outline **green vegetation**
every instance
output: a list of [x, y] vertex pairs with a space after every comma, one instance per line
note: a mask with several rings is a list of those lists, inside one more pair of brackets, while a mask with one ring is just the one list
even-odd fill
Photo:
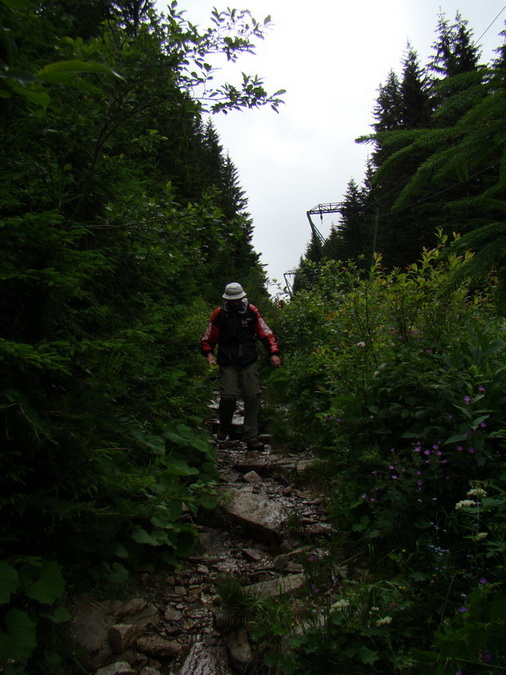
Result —
[[[114, 593], [141, 570], [173, 564], [191, 552], [197, 536], [192, 517], [215, 505], [216, 458], [203, 422], [213, 383], [204, 375], [197, 342], [219, 287], [236, 277], [267, 307], [264, 273], [251, 243], [252, 224], [232, 160], [224, 156], [216, 132], [203, 113], [280, 104], [279, 93], [267, 94], [260, 79], [244, 75], [241, 85], [215, 84], [209, 56], [222, 52], [233, 62], [263, 37], [265, 27], [243, 11], [212, 12], [210, 29], [201, 30], [187, 22], [174, 1], [161, 17], [150, 3], [1, 0], [0, 45], [0, 301], [2, 389], [0, 403], [0, 671], [6, 675], [71, 672], [58, 626], [68, 620], [65, 598], [92, 587]], [[505, 636], [506, 388], [504, 298], [504, 48], [496, 62], [484, 68], [460, 17], [452, 27], [442, 17], [430, 82], [409, 51], [401, 80], [391, 72], [375, 111], [375, 151], [364, 186], [348, 185], [342, 225], [325, 244], [322, 261], [313, 245], [299, 268], [294, 298], [275, 313], [273, 323], [284, 350], [284, 368], [269, 375], [272, 427], [285, 441], [309, 444], [321, 458], [313, 475], [327, 495], [339, 538], [318, 543], [321, 553], [301, 560], [309, 580], [307, 595], [294, 604], [246, 596], [232, 579], [218, 585], [235, 622], [248, 622], [268, 672], [297, 673], [494, 673], [506, 671]], [[370, 242], [370, 217], [381, 201], [376, 248]]]
[[[212, 123], [204, 121], [203, 112], [280, 104], [279, 95], [269, 96], [258, 79], [245, 76], [239, 88], [214, 83], [210, 55], [225, 52], [232, 62], [262, 37], [265, 29], [246, 12], [213, 12], [211, 28], [201, 31], [187, 22], [174, 1], [165, 16], [158, 16], [150, 3], [78, 2], [7, 0], [0, 3], [0, 125], [1, 291], [0, 300], [1, 423], [0, 520], [1, 597], [0, 602], [0, 670], [9, 675], [24, 672], [68, 672], [69, 665], [55, 661], [46, 624], [64, 619], [56, 604], [63, 594], [126, 582], [131, 574], [156, 565], [171, 564], [191, 552], [197, 534], [191, 518], [202, 508], [214, 507], [213, 485], [217, 477], [214, 451], [203, 423], [212, 387], [203, 370], [197, 344], [217, 292], [232, 278], [239, 278], [261, 301], [267, 297], [263, 270], [251, 245], [252, 225], [232, 161], [224, 156]], [[209, 98], [205, 102], [189, 95], [200, 86]]]
[[[272, 377], [270, 402], [285, 406], [290, 399], [288, 427], [317, 452], [322, 465], [314, 476], [324, 487], [337, 531], [342, 533], [330, 548], [324, 565], [320, 565], [312, 601], [301, 603], [318, 614], [319, 624], [292, 635], [289, 649], [270, 656], [283, 673], [343, 672], [422, 673], [429, 667], [440, 673], [493, 673], [506, 671], [505, 570], [506, 452], [506, 324], [497, 316], [490, 297], [494, 290], [470, 293], [468, 287], [449, 284], [468, 259], [448, 253], [444, 236], [438, 248], [423, 251], [421, 260], [402, 271], [385, 271], [378, 257], [369, 272], [331, 261], [313, 268], [311, 290], [300, 291], [281, 312], [276, 329], [285, 338], [285, 367]], [[345, 575], [334, 572], [349, 557]]]

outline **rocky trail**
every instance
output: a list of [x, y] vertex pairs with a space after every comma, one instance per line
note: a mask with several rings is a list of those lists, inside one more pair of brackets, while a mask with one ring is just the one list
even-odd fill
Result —
[[[88, 675], [229, 675], [251, 671], [254, 655], [246, 629], [235, 624], [220, 605], [215, 583], [221, 579], [234, 579], [247, 593], [274, 598], [293, 593], [308, 583], [300, 558], [319, 553], [312, 548], [331, 532], [321, 497], [311, 491], [309, 482], [304, 479], [304, 472], [314, 460], [307, 452], [288, 453], [274, 448], [268, 436], [262, 436], [265, 450], [251, 453], [239, 439], [216, 443], [220, 477], [220, 505], [197, 524], [199, 541], [195, 552], [171, 573], [146, 574], [142, 579], [142, 592], [128, 601], [79, 601], [73, 611], [72, 633], [82, 652]], [[240, 412], [233, 419], [238, 429], [242, 422]], [[209, 423], [216, 430], [217, 419], [211, 419]]]

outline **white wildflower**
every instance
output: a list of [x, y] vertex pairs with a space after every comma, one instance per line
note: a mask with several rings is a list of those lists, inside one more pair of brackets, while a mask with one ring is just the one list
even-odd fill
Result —
[[362, 347], [362, 348], [366, 346], [366, 343], [362, 341], [360, 341], [356, 343], [356, 346], [361, 347]]
[[467, 492], [467, 496], [471, 496], [480, 497], [482, 498], [487, 496], [487, 492], [482, 488], [472, 488]]
[[384, 616], [386, 617], [381, 618], [376, 621], [376, 626], [380, 626], [390, 624], [392, 621], [392, 617], [388, 616]]
[[488, 533], [486, 532], [480, 532], [475, 535], [474, 534], [473, 540], [475, 540], [477, 541], [485, 539], [488, 535]]
[[331, 610], [340, 610], [345, 608], [349, 606], [350, 604], [349, 600], [344, 599], [340, 599], [331, 605]]
[[462, 500], [455, 505], [455, 509], [461, 509], [467, 507], [475, 506], [477, 505], [476, 501], [472, 500]]

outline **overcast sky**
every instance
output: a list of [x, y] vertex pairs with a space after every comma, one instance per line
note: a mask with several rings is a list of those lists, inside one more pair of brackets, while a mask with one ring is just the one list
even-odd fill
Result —
[[[313, 0], [305, 3], [286, 0], [180, 0], [178, 5], [192, 22], [206, 27], [211, 8], [224, 9], [228, 6], [249, 10], [258, 21], [271, 15], [273, 27], [258, 45], [255, 56], [243, 56], [227, 74], [227, 80], [239, 84], [242, 72], [261, 75], [268, 91], [287, 90], [278, 115], [269, 108], [215, 115], [213, 119], [224, 149], [238, 170], [240, 184], [248, 199], [248, 209], [253, 219], [254, 231], [253, 243], [269, 276], [284, 285], [283, 275], [297, 266], [311, 236], [306, 212], [318, 204], [341, 201], [350, 179], [362, 182], [370, 147], [355, 143], [356, 137], [371, 132], [372, 114], [380, 84], [384, 83], [391, 68], [400, 74], [408, 40], [417, 52], [423, 67], [432, 53], [440, 9], [451, 22], [458, 10], [467, 21], [475, 41], [482, 49], [482, 62], [489, 62], [502, 42], [500, 35], [506, 16], [506, 0], [331, 0]], [[339, 216], [327, 216], [318, 226], [325, 237]], [[163, 0], [159, 0], [160, 11], [164, 10]]]

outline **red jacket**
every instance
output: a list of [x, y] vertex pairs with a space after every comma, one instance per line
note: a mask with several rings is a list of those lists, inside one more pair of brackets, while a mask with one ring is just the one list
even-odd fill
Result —
[[218, 364], [223, 366], [235, 364], [241, 366], [245, 366], [257, 360], [258, 352], [256, 345], [256, 339], [260, 340], [266, 349], [270, 356], [279, 354], [279, 349], [275, 336], [255, 306], [248, 303], [243, 311], [230, 312], [224, 307], [217, 308], [213, 313], [201, 341], [201, 349], [204, 356], [213, 351], [218, 344], [218, 354], [217, 358]]

